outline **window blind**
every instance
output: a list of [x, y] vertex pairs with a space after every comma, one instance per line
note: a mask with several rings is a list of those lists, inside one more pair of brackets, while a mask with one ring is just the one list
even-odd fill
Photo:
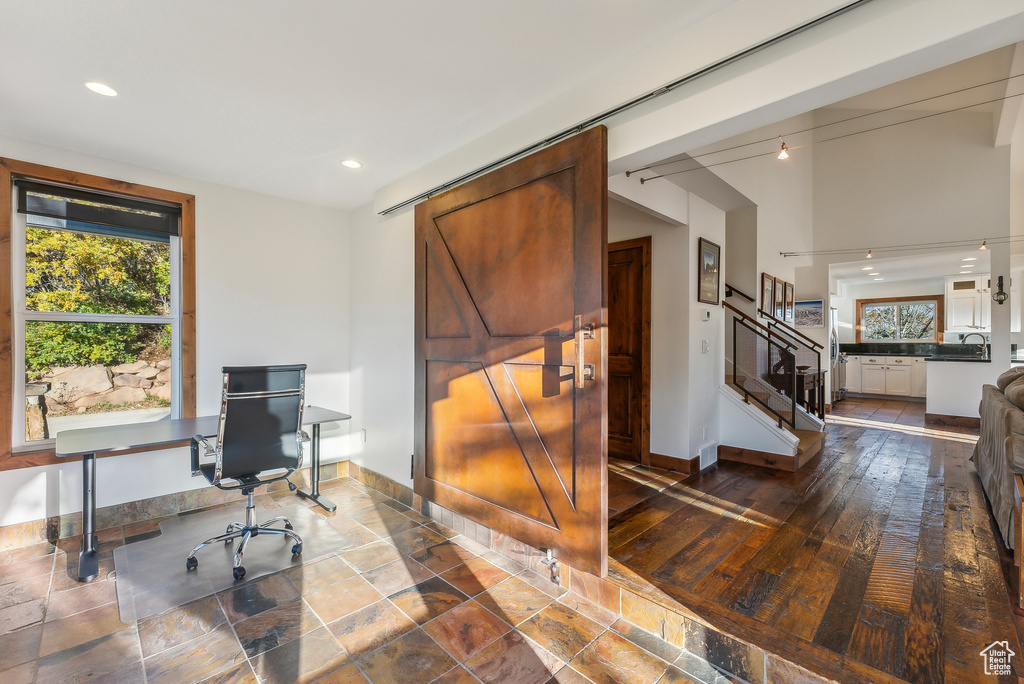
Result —
[[18, 197], [18, 213], [64, 220], [70, 223], [91, 224], [131, 230], [163, 237], [180, 235], [180, 207], [109, 195], [21, 179], [15, 181]]

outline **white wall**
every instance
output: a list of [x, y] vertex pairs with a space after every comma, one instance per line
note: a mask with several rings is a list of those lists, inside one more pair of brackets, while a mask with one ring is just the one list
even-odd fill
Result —
[[[17, 140], [0, 138], [0, 156], [43, 164], [193, 194], [196, 198], [197, 304], [197, 415], [215, 414], [219, 406], [220, 368], [225, 365], [306, 362], [308, 402], [349, 413], [349, 233], [346, 213], [172, 175]], [[97, 505], [101, 507], [205, 486], [205, 479], [190, 477], [187, 448], [99, 459], [97, 469]], [[0, 472], [0, 526], [81, 510], [81, 465], [69, 464]], [[327, 463], [347, 456], [347, 424], [322, 432], [322, 460]]]
[[[724, 265], [728, 247], [726, 243], [725, 213], [691, 193], [689, 227], [690, 261], [693, 265], [690, 271], [688, 292], [685, 297], [690, 309], [688, 318], [689, 338], [688, 384], [689, 408], [686, 413], [689, 425], [688, 457], [696, 457], [700, 447], [718, 442], [718, 402], [716, 397], [719, 386], [723, 383], [725, 371], [724, 342], [725, 309], [719, 305], [704, 304], [697, 301], [699, 274], [697, 267], [699, 238], [704, 238], [722, 247], [720, 296], [724, 295], [724, 283], [728, 276]], [[702, 345], [705, 341], [709, 343], [709, 353], [703, 353]], [[711, 314], [708, 321], [701, 320], [704, 312]]]
[[[410, 458], [414, 449], [414, 355], [415, 351], [414, 244], [414, 212], [410, 209], [388, 219], [380, 219], [369, 204], [352, 212], [352, 271], [351, 412], [353, 416], [351, 430], [355, 437], [351, 461], [411, 487]], [[366, 429], [366, 442], [361, 441], [360, 432]]]
[[[780, 160], [771, 154], [733, 163], [725, 163], [712, 167], [712, 171], [753, 202], [757, 208], [744, 210], [748, 213], [754, 211], [757, 232], [756, 245], [756, 266], [752, 272], [731, 276], [756, 281], [750, 294], [759, 296], [761, 271], [795, 284], [795, 299], [821, 298], [824, 294], [801, 293], [801, 282], [795, 280], [795, 269], [812, 263], [810, 257], [783, 257], [779, 252], [811, 250], [813, 235], [813, 181], [815, 169], [815, 156], [813, 148], [792, 149], [789, 159]], [[715, 144], [707, 149], [721, 149], [812, 127], [812, 114], [803, 114]], [[706, 161], [710, 163], [746, 156], [765, 149], [764, 145], [709, 157]], [[788, 137], [787, 144], [795, 148], [809, 135]], [[766, 147], [770, 150], [778, 146], [772, 143]]]
[[[614, 242], [647, 236], [652, 237], [651, 310], [651, 423], [650, 448], [653, 453], [688, 459], [689, 424], [680, 418], [689, 413], [688, 368], [690, 351], [688, 297], [682, 294], [688, 290], [688, 274], [692, 271], [689, 244], [690, 231], [687, 226], [675, 226], [617, 201], [608, 202], [608, 241]], [[687, 194], [679, 189], [677, 195], [685, 198]]]
[[839, 343], [855, 343], [856, 301], [860, 299], [928, 295], [944, 295], [945, 283], [943, 278], [920, 279], [850, 285], [842, 288], [842, 296], [832, 297], [831, 306], [837, 309], [839, 325]]

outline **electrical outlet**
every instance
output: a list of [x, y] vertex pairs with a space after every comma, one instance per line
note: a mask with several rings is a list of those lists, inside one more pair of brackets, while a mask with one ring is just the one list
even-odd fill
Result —
[[710, 352], [710, 341], [708, 340], [702, 340], [702, 354], [709, 354]]
[[702, 431], [702, 440], [706, 440], [707, 438], [707, 426], [703, 426]]
[[367, 431], [364, 427], [361, 431], [362, 433], [362, 442], [366, 443], [367, 439]]

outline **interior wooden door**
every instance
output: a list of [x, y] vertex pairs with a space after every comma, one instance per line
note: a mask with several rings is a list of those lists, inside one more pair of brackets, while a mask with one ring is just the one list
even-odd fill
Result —
[[650, 459], [649, 436], [649, 418], [651, 295], [650, 267], [651, 261], [651, 237], [646, 237], [609, 244], [608, 251], [608, 451], [610, 456], [647, 464]]
[[606, 295], [605, 286], [607, 230], [607, 131], [598, 126], [416, 206], [416, 435], [413, 490], [424, 497], [491, 528], [540, 549], [550, 549], [567, 564], [603, 577], [607, 569]]

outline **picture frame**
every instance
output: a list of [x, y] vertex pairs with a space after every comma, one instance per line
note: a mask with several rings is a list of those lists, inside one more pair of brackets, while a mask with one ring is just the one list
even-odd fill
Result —
[[802, 300], [794, 302], [794, 328], [822, 328], [825, 326], [824, 317], [824, 301], [821, 299], [813, 300]]
[[784, 309], [784, 321], [792, 322], [794, 319], [794, 283], [785, 282]]
[[772, 312], [774, 318], [780, 321], [784, 319], [785, 305], [785, 282], [777, 277], [775, 280], [774, 300], [774, 304]]
[[720, 246], [702, 237], [699, 239], [698, 260], [698, 302], [717, 305], [720, 301], [721, 251]]
[[774, 310], [774, 286], [775, 278], [766, 272], [762, 272], [761, 279], [761, 293], [760, 308], [763, 313], [767, 315], [773, 314]]

